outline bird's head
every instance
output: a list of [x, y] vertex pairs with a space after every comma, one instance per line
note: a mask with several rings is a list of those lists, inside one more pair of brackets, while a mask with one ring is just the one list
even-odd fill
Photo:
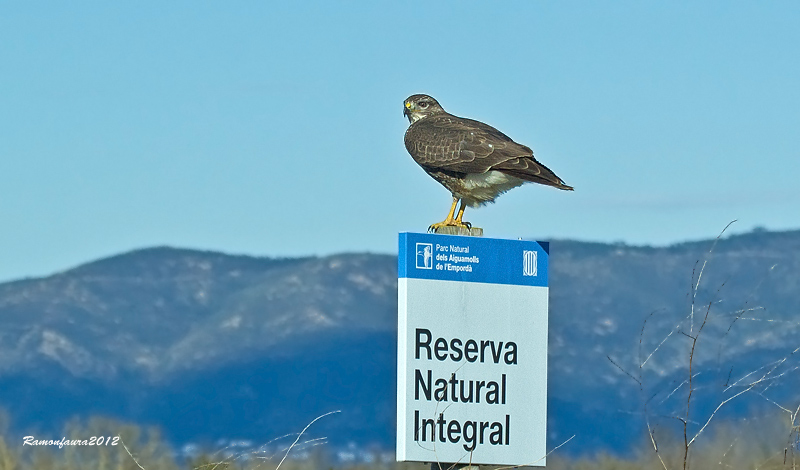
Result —
[[436, 100], [430, 96], [422, 94], [417, 94], [409, 97], [405, 100], [403, 113], [409, 120], [412, 124], [415, 122], [428, 116], [445, 112]]

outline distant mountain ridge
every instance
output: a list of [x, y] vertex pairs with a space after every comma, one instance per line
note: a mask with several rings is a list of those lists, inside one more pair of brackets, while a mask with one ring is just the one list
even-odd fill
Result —
[[[48, 277], [0, 283], [0, 405], [8, 408], [17, 427], [46, 429], [74, 414], [103, 413], [162, 425], [174, 442], [244, 437], [260, 441], [302, 428], [310, 419], [332, 409], [342, 409], [341, 417], [320, 423], [320, 432], [329, 431], [333, 443], [351, 442], [393, 448], [397, 291], [397, 256], [358, 253], [293, 259], [272, 259], [161, 247], [139, 250], [92, 262]], [[602, 448], [624, 450], [640, 433], [638, 386], [608, 359], [628, 370], [637, 370], [640, 338], [644, 349], [651, 351], [691, 308], [690, 289], [707, 259], [696, 301], [696, 310], [710, 302], [716, 320], [705, 331], [709, 347], [698, 349], [696, 366], [732, 376], [771, 361], [800, 344], [800, 231], [757, 232], [720, 239], [710, 255], [711, 240], [658, 248], [559, 240], [551, 241], [550, 284], [551, 301], [549, 353], [550, 433], [553, 442], [578, 433], [576, 452]], [[649, 361], [643, 377], [655, 388], [668, 388], [684, 374], [685, 342], [675, 334]], [[786, 374], [769, 393], [774, 400], [800, 401], [798, 373]]]
[[[31, 370], [44, 357], [59, 363], [74, 376], [104, 381], [123, 371], [141, 375], [149, 380], [160, 380], [179, 370], [216, 368], [248, 351], [268, 351], [289, 339], [351, 323], [365, 329], [390, 329], [393, 300], [387, 291], [396, 285], [393, 258], [388, 256], [352, 255], [286, 260], [277, 260], [166, 248], [141, 250], [93, 262], [47, 278], [21, 281], [0, 285], [0, 307], [8, 334], [14, 331], [20, 332], [15, 341], [4, 342], [2, 357], [13, 359], [0, 363], [2, 369], [14, 371]], [[339, 289], [340, 295], [329, 297], [328, 289]], [[364, 275], [366, 263], [371, 265], [369, 278]], [[40, 354], [31, 354], [31, 347]]]

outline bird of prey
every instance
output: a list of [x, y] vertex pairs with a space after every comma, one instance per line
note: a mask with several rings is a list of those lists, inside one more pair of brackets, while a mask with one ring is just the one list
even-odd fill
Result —
[[[452, 115], [446, 112], [433, 97], [416, 93], [405, 100], [403, 113], [411, 122], [405, 134], [405, 147], [412, 157], [427, 173], [451, 192], [454, 199], [446, 220], [429, 226], [430, 231], [447, 226], [471, 228], [470, 224], [462, 220], [466, 206], [477, 207], [495, 200], [499, 195], [526, 182], [538, 183], [564, 190], [574, 190], [549, 169], [536, 160], [531, 149], [515, 142], [497, 129], [481, 122]], [[456, 206], [460, 200], [461, 204], [456, 216]]]

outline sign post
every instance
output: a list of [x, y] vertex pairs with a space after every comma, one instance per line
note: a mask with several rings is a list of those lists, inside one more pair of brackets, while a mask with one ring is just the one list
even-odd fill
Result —
[[546, 444], [548, 281], [548, 243], [540, 242], [412, 233], [401, 233], [399, 238], [398, 279], [398, 362], [397, 431], [397, 461], [447, 462], [495, 465], [545, 465]]

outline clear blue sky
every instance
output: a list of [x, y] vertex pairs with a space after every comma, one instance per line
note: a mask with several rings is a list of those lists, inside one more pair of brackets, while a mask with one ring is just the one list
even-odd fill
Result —
[[452, 114], [483, 120], [533, 149], [538, 158], [577, 190], [573, 194], [530, 184], [500, 197], [496, 204], [467, 212], [465, 218], [495, 237], [567, 238], [657, 245], [715, 236], [731, 219], [740, 219], [734, 230], [800, 228], [800, 2], [323, 2], [14, 2], [0, 0], [0, 280], [48, 274], [97, 258], [137, 248], [164, 245], [258, 255], [289, 256], [350, 251], [395, 252], [398, 231], [420, 231], [446, 216], [451, 196], [414, 164], [403, 146], [402, 100], [412, 93], [430, 93]]

